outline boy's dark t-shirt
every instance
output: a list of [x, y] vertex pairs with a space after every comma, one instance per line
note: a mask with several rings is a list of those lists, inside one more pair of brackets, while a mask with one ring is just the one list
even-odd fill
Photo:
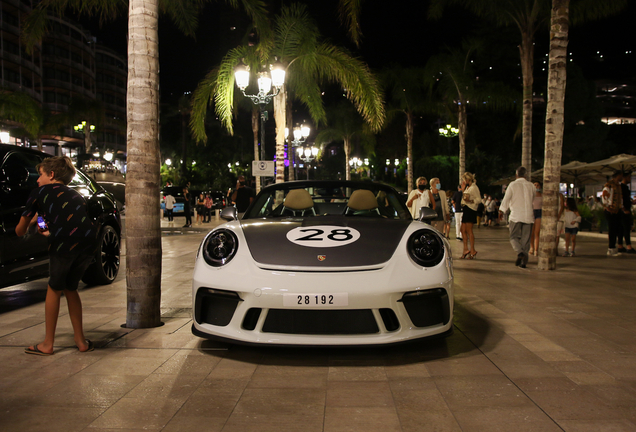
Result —
[[96, 239], [98, 232], [98, 228], [88, 214], [85, 200], [79, 193], [63, 184], [49, 184], [33, 190], [28, 198], [25, 209], [21, 215], [31, 219], [38, 212], [46, 221], [49, 232], [49, 253], [62, 254], [69, 254], [92, 253], [97, 245]]

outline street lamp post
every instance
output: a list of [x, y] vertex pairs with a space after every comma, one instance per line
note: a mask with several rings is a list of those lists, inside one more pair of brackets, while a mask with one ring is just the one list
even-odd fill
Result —
[[91, 133], [95, 132], [95, 125], [90, 124], [86, 121], [82, 121], [82, 122], [78, 124], [73, 127], [76, 132], [80, 132], [84, 134], [84, 143], [85, 153], [89, 153], [92, 142], [91, 144]]
[[457, 136], [459, 134], [459, 130], [460, 129], [452, 127], [449, 123], [443, 128], [439, 128], [439, 135], [450, 139], [447, 140], [448, 145], [448, 149], [449, 153], [451, 151], [450, 138]]
[[[294, 127], [293, 132], [293, 139], [291, 142], [292, 150], [288, 153], [293, 156], [290, 162], [291, 166], [290, 173], [290, 181], [292, 176], [291, 173], [293, 173], [295, 168], [295, 154], [294, 149], [299, 147], [300, 145], [304, 144], [311, 131], [309, 126], [306, 126], [303, 122], [303, 125], [299, 127]], [[285, 130], [285, 137], [288, 138], [289, 134], [289, 130], [287, 127]]]
[[313, 146], [305, 146], [301, 147], [298, 147], [297, 150], [299, 156], [303, 161], [307, 163], [307, 180], [309, 180], [309, 170], [310, 164], [316, 157], [318, 155], [319, 149]]
[[[258, 73], [259, 77], [257, 81], [259, 90], [258, 94], [254, 95], [247, 94], [245, 90], [249, 84], [250, 74], [250, 68], [241, 61], [235, 69], [235, 81], [244, 96], [250, 99], [254, 104], [259, 106], [260, 112], [260, 126], [261, 130], [260, 157], [255, 151], [255, 160], [265, 160], [265, 122], [268, 118], [268, 113], [265, 108], [279, 92], [285, 81], [285, 70], [280, 62], [276, 62], [272, 65], [270, 65], [271, 77], [269, 72], [265, 70]], [[257, 180], [257, 191], [260, 190], [260, 177]], [[270, 93], [273, 84], [274, 92]]]

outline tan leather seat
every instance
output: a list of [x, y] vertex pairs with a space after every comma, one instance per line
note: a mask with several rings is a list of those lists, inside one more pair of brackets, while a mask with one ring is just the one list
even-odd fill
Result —
[[314, 204], [310, 194], [304, 189], [293, 189], [288, 192], [283, 203], [283, 212], [286, 210], [291, 210], [293, 215], [297, 215], [297, 213], [304, 215], [305, 211], [311, 210], [311, 214], [315, 215]]
[[347, 205], [347, 209], [344, 214], [349, 214], [362, 211], [366, 211], [375, 210], [379, 215], [378, 204], [377, 199], [373, 193], [369, 190], [358, 189], [358, 190], [353, 191]]

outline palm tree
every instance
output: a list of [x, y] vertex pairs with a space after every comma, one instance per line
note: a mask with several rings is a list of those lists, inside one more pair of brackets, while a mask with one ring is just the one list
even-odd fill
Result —
[[545, 152], [543, 186], [542, 223], [540, 241], [538, 268], [542, 270], [554, 270], [556, 266], [556, 259], [558, 242], [557, 223], [559, 191], [564, 124], [564, 109], [566, 78], [567, 50], [569, 26], [569, 0], [552, 0], [553, 4], [551, 18], [547, 107], [545, 141]]
[[389, 102], [389, 108], [387, 111], [387, 120], [392, 119], [397, 113], [403, 113], [406, 118], [405, 131], [406, 129], [407, 155], [408, 164], [407, 169], [408, 176], [407, 181], [408, 189], [407, 193], [410, 193], [413, 188], [413, 148], [414, 120], [416, 115], [433, 111], [430, 96], [427, 91], [427, 87], [425, 84], [425, 71], [421, 68], [406, 68], [398, 66], [393, 66], [382, 71], [382, 80]]
[[371, 131], [365, 124], [363, 120], [348, 101], [341, 101], [338, 105], [329, 111], [327, 126], [318, 133], [315, 139], [316, 145], [320, 147], [327, 143], [334, 141], [343, 141], [343, 145], [345, 154], [345, 176], [346, 180], [351, 180], [351, 175], [349, 165], [350, 156], [354, 140], [358, 139], [368, 153], [372, 151], [374, 140], [374, 136]]
[[[441, 17], [444, 6], [463, 6], [479, 16], [487, 19], [498, 25], [509, 26], [516, 26], [520, 32], [521, 42], [519, 46], [523, 83], [523, 96], [522, 155], [521, 166], [528, 168], [528, 176], [531, 171], [532, 129], [534, 41], [535, 33], [549, 19], [550, 0], [432, 0], [428, 15], [435, 18]], [[602, 18], [618, 12], [627, 5], [628, 0], [572, 0], [575, 21], [583, 21]]]
[[327, 82], [339, 83], [360, 114], [373, 130], [379, 130], [384, 121], [385, 113], [379, 84], [367, 65], [343, 49], [321, 41], [318, 29], [308, 14], [304, 5], [294, 4], [284, 7], [274, 21], [274, 42], [269, 46], [260, 43], [257, 47], [243, 46], [230, 50], [215, 73], [210, 73], [199, 85], [194, 94], [194, 105], [191, 126], [196, 140], [205, 141], [206, 137], [203, 122], [208, 105], [214, 97], [217, 115], [229, 132], [233, 133], [232, 118], [234, 87], [234, 68], [243, 60], [252, 70], [259, 71], [262, 63], [273, 62], [276, 57], [287, 68], [286, 81], [274, 99], [274, 108], [276, 127], [276, 165], [277, 173], [276, 182], [284, 181], [284, 151], [286, 116], [286, 103], [288, 92], [305, 105], [316, 125], [325, 121], [326, 116], [321, 96], [320, 84]]
[[[32, 98], [24, 93], [14, 92], [4, 89], [0, 89], [0, 123], [24, 128], [27, 133], [34, 137], [39, 137], [39, 133], [44, 123], [44, 117], [43, 112], [39, 104]], [[41, 140], [38, 148], [41, 148]]]
[[[465, 171], [466, 159], [466, 153], [465, 149], [467, 132], [467, 105], [479, 109], [485, 108], [495, 110], [508, 109], [514, 105], [514, 91], [499, 83], [486, 83], [478, 81], [472, 69], [471, 58], [476, 51], [481, 48], [478, 41], [473, 40], [464, 42], [461, 49], [451, 49], [446, 53], [440, 54], [430, 58], [425, 68], [425, 78], [431, 87], [439, 93], [446, 107], [451, 107], [452, 115], [456, 115], [459, 133], [459, 184]], [[447, 108], [439, 106], [440, 111]]]
[[[158, 3], [142, 0], [128, 0], [128, 61], [127, 112], [128, 160], [126, 196], [127, 207], [126, 234], [127, 254], [126, 258], [127, 304], [126, 326], [132, 328], [156, 327], [160, 325], [161, 283], [161, 260], [162, 256], [159, 212], [160, 168], [159, 135], [159, 99], [158, 16], [160, 11], [172, 17], [178, 28], [188, 35], [193, 35], [197, 24], [196, 14], [206, 1], [202, 0], [179, 1], [163, 0]], [[38, 42], [46, 32], [46, 18], [49, 10], [61, 14], [68, 8], [81, 14], [95, 14], [105, 19], [123, 12], [123, 2], [107, 0], [50, 0], [38, 4], [26, 21], [24, 30], [28, 47]], [[242, 5], [260, 29], [268, 29], [262, 0], [228, 0], [234, 6]]]

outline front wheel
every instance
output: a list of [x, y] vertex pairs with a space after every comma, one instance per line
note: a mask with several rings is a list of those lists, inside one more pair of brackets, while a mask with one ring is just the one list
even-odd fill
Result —
[[105, 225], [101, 231], [99, 247], [96, 253], [94, 262], [88, 267], [82, 278], [83, 282], [89, 285], [105, 285], [110, 284], [114, 281], [118, 274], [120, 265], [120, 238], [118, 233], [111, 226]]

